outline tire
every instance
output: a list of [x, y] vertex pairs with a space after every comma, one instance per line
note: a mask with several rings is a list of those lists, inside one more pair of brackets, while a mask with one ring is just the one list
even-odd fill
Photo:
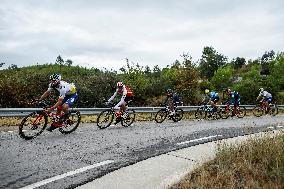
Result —
[[155, 117], [155, 121], [158, 123], [162, 123], [167, 117], [168, 115], [168, 111], [166, 109], [162, 109], [158, 111]]
[[174, 122], [176, 122], [180, 121], [183, 117], [184, 112], [181, 108], [177, 108], [175, 111], [175, 113], [172, 118]]
[[230, 108], [226, 107], [222, 107], [224, 108], [220, 109], [221, 118], [223, 119], [227, 119], [229, 116], [231, 112]]
[[246, 108], [243, 106], [239, 106], [237, 109], [236, 116], [239, 118], [243, 118], [246, 114]]
[[19, 133], [20, 137], [25, 138], [23, 139], [29, 140], [34, 138], [38, 136], [43, 132], [47, 125], [48, 117], [43, 111], [38, 111], [40, 112], [34, 112], [30, 114], [24, 118], [19, 126]]
[[123, 118], [121, 122], [122, 126], [127, 127], [129, 126], [134, 122], [136, 115], [134, 110], [128, 110], [128, 112], [127, 110], [128, 114], [127, 118]]
[[204, 107], [199, 107], [195, 112], [195, 118], [198, 119], [204, 119], [205, 117], [205, 112], [203, 108]]
[[270, 106], [270, 113], [269, 111], [270, 115], [274, 116], [278, 114], [278, 109], [277, 105], [273, 104]]
[[75, 111], [73, 110], [69, 112], [69, 114], [68, 118], [65, 122], [62, 127], [59, 128], [59, 131], [64, 134], [68, 134], [71, 133], [76, 130], [79, 125], [81, 120], [81, 116], [79, 111]]
[[263, 109], [261, 107], [257, 106], [255, 106], [252, 111], [253, 111], [253, 114], [257, 117], [259, 117], [263, 115]]
[[114, 115], [112, 111], [110, 110], [106, 110], [102, 111], [99, 115], [97, 119], [97, 125], [100, 129], [104, 129], [110, 126], [114, 118]]

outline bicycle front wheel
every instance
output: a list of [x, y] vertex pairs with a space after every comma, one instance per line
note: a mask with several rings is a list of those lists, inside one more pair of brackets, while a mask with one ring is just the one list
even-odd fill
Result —
[[272, 104], [271, 106], [270, 104], [270, 113], [269, 111], [270, 115], [274, 116], [278, 114], [278, 108], [276, 104]]
[[230, 108], [226, 107], [222, 108], [220, 112], [221, 116], [223, 119], [227, 119], [228, 118], [231, 111]]
[[128, 114], [126, 118], [122, 118], [121, 124], [123, 125], [121, 126], [127, 127], [129, 126], [134, 122], [136, 115], [134, 110], [128, 110], [127, 112]]
[[69, 114], [63, 124], [62, 127], [59, 128], [59, 131], [64, 134], [68, 134], [76, 130], [79, 125], [81, 120], [81, 116], [79, 111], [75, 111], [73, 110], [69, 112]]
[[175, 113], [172, 118], [174, 122], [176, 122], [180, 121], [183, 117], [184, 112], [181, 108], [177, 108], [175, 111]]
[[34, 138], [41, 134], [46, 127], [48, 118], [46, 114], [44, 112], [40, 111], [41, 112], [34, 112], [30, 114], [24, 118], [19, 126], [19, 133], [20, 137], [25, 138], [23, 139], [29, 140]]
[[97, 125], [100, 129], [104, 129], [110, 126], [114, 118], [114, 115], [112, 111], [110, 110], [106, 110], [102, 111], [99, 115], [97, 119]]
[[195, 118], [198, 119], [204, 119], [205, 117], [205, 112], [203, 107], [199, 107], [195, 112]]
[[166, 118], [168, 114], [167, 110], [166, 109], [162, 109], [158, 111], [155, 117], [155, 121], [158, 123], [162, 123]]

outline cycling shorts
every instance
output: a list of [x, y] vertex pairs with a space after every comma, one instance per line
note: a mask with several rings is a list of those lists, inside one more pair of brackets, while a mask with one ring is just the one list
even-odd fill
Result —
[[78, 97], [78, 95], [79, 94], [75, 93], [74, 94], [66, 96], [63, 100], [62, 104], [68, 104], [69, 108], [70, 106], [71, 108], [76, 101]]

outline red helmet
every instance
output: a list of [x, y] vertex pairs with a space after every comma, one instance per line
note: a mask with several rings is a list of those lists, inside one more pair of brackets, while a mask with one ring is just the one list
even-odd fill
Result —
[[123, 83], [121, 82], [117, 82], [117, 87], [123, 87]]

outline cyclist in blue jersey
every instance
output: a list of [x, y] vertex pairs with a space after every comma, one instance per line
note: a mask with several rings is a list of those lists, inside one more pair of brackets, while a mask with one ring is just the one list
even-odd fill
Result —
[[205, 99], [208, 99], [208, 103], [206, 104], [210, 104], [213, 108], [213, 112], [216, 112], [217, 110], [217, 103], [219, 100], [220, 99], [218, 93], [214, 92], [216, 91], [211, 91], [210, 93], [209, 89], [206, 89], [205, 92]]

